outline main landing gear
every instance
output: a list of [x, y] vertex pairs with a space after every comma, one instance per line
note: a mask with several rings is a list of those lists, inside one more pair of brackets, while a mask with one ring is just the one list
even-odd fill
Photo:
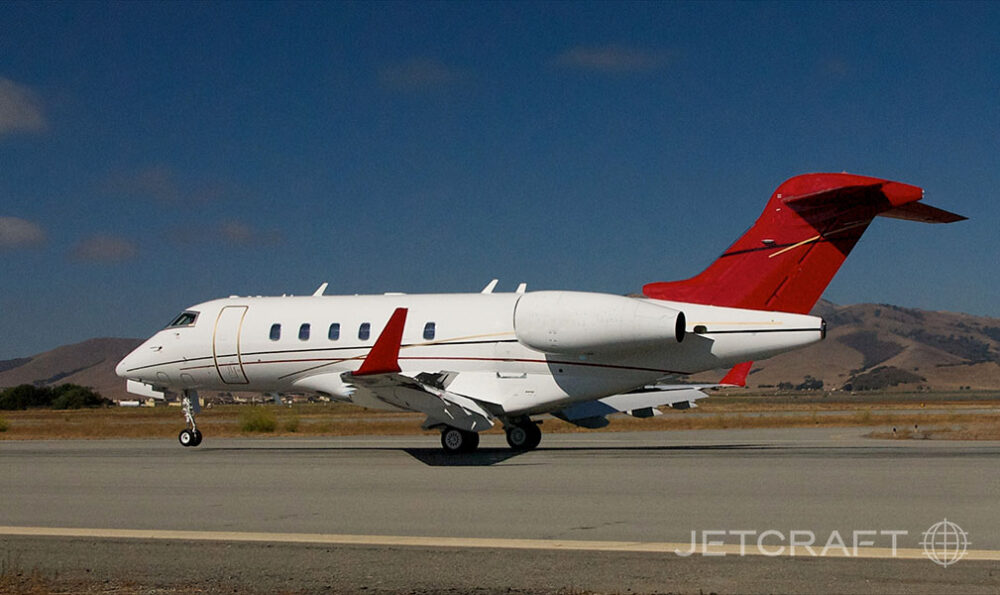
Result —
[[506, 429], [506, 437], [508, 444], [513, 450], [522, 451], [532, 450], [538, 446], [540, 442], [542, 434], [538, 424], [530, 421], [530, 419], [525, 419], [518, 422], [509, 424]]
[[[507, 423], [506, 438], [509, 446], [516, 451], [526, 451], [534, 449], [539, 445], [541, 438], [541, 431], [538, 424], [526, 418]], [[451, 454], [474, 452], [479, 447], [480, 437], [478, 433], [451, 427], [446, 427], [442, 430], [441, 443], [445, 451]]]
[[441, 438], [441, 444], [445, 451], [449, 453], [461, 453], [472, 452], [478, 447], [480, 440], [478, 432], [461, 430], [456, 428], [447, 427], [442, 431]]
[[202, 433], [196, 427], [195, 417], [196, 413], [200, 412], [200, 407], [197, 392], [192, 390], [184, 390], [182, 397], [182, 410], [184, 414], [186, 422], [189, 428], [181, 431], [178, 437], [180, 444], [185, 447], [197, 447], [202, 441]]

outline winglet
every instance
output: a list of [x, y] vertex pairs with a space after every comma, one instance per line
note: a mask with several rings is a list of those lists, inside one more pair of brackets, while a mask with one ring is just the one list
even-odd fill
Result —
[[720, 380], [719, 384], [745, 387], [748, 374], [754, 362], [750, 361], [737, 364]]
[[404, 308], [396, 308], [386, 325], [359, 369], [351, 374], [358, 376], [397, 373], [401, 371], [398, 361], [399, 352], [401, 345], [403, 331], [408, 310]]

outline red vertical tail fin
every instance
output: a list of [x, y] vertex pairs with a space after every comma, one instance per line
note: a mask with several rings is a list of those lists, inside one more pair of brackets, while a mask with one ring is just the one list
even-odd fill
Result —
[[681, 281], [650, 283], [643, 288], [643, 293], [651, 298], [721, 306], [798, 313], [809, 312], [874, 217], [879, 215], [927, 222], [951, 222], [966, 219], [961, 216], [918, 203], [924, 192], [918, 187], [882, 179], [846, 174], [821, 173], [796, 176], [780, 185], [753, 226], [703, 272], [693, 278]]

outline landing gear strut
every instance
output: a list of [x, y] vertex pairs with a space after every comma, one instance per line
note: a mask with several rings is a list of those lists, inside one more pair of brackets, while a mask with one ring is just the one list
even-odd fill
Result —
[[524, 420], [517, 423], [513, 423], [508, 426], [506, 430], [506, 438], [509, 446], [514, 450], [523, 451], [531, 450], [535, 448], [539, 445], [541, 438], [541, 431], [537, 424], [528, 420]]
[[480, 438], [477, 432], [461, 430], [456, 428], [448, 427], [442, 431], [441, 440], [442, 446], [447, 453], [462, 453], [475, 451], [479, 444]]
[[197, 428], [195, 419], [195, 415], [200, 411], [200, 407], [197, 392], [192, 390], [184, 390], [182, 396], [182, 410], [184, 414], [186, 422], [189, 428], [181, 431], [178, 437], [180, 444], [185, 447], [197, 447], [202, 441], [202, 433]]

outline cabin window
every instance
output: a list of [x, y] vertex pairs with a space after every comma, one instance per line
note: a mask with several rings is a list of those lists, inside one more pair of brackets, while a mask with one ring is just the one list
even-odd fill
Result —
[[179, 327], [188, 327], [194, 325], [198, 315], [198, 312], [186, 311], [176, 317], [168, 326], [168, 328]]
[[436, 326], [435, 322], [427, 322], [424, 327], [423, 332], [423, 338], [426, 340], [433, 340], [435, 337]]
[[311, 325], [308, 323], [304, 323], [300, 325], [298, 336], [300, 341], [307, 341], [310, 337]]
[[270, 340], [275, 341], [279, 340], [281, 335], [281, 324], [276, 323], [271, 326], [269, 334]]
[[333, 323], [329, 326], [328, 335], [329, 340], [334, 341], [338, 340], [340, 336], [340, 323]]
[[358, 333], [358, 338], [364, 341], [370, 338], [371, 325], [369, 322], [365, 322], [360, 325]]

